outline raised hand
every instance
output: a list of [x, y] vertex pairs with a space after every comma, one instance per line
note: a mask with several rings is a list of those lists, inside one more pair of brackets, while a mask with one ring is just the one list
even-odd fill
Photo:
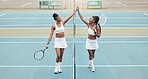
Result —
[[79, 11], [79, 6], [78, 7], [77, 5], [76, 10]]

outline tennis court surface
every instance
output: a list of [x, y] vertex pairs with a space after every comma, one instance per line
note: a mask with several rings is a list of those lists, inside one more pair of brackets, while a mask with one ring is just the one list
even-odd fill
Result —
[[[63, 73], [56, 75], [53, 72], [55, 65], [55, 50], [53, 47], [53, 40], [48, 50], [46, 51], [44, 59], [40, 61], [36, 61], [33, 57], [33, 55], [36, 50], [44, 48], [44, 46], [47, 40], [49, 30], [47, 30], [47, 35], [45, 30], [43, 32], [43, 36], [34, 29], [48, 29], [50, 28], [50, 24], [54, 21], [50, 18], [48, 19], [52, 14], [44, 12], [39, 13], [29, 12], [24, 13], [10, 12], [5, 12], [3, 16], [0, 17], [1, 22], [1, 27], [0, 49], [1, 47], [0, 54], [0, 78], [3, 79], [60, 79], [72, 79], [73, 77], [73, 50], [73, 39], [72, 35], [67, 35], [66, 39], [68, 43], [68, 48], [66, 48], [62, 65]], [[123, 30], [121, 29], [128, 29], [126, 32], [132, 28], [137, 36], [131, 36], [127, 34], [127, 36], [120, 36], [120, 31], [118, 36], [109, 36], [110, 33], [106, 34], [99, 39], [98, 38], [99, 48], [96, 52], [94, 61], [96, 68], [96, 72], [92, 73], [87, 67], [88, 61], [88, 54], [85, 48], [85, 42], [86, 38], [85, 33], [86, 28], [77, 16], [77, 19], [77, 30], [82, 29], [84, 33], [82, 37], [77, 34], [76, 37], [76, 70], [77, 79], [148, 79], [148, 57], [147, 59], [148, 53], [148, 41], [147, 32], [142, 32], [139, 36], [135, 29], [147, 29], [148, 22], [148, 18], [145, 14], [141, 12], [131, 13], [130, 12], [124, 13], [116, 13], [109, 12], [105, 13], [98, 13], [98, 15], [103, 14], [107, 14], [108, 18], [107, 24], [101, 27], [104, 29], [102, 32], [105, 32], [105, 29], [109, 29], [111, 28]], [[72, 20], [70, 20], [65, 27], [68, 29], [72, 29]], [[30, 33], [17, 32], [18, 30], [23, 31], [23, 29], [29, 29], [33, 32], [29, 34]], [[64, 18], [68, 14], [70, 14], [70, 12], [65, 13], [58, 13]], [[91, 16], [90, 12], [86, 13], [84, 11], [84, 16], [87, 17]], [[33, 37], [34, 33], [38, 33], [38, 36]], [[121, 21], [126, 18], [128, 20]], [[12, 36], [11, 33], [15, 33]], [[43, 25], [43, 27], [38, 27]], [[82, 27], [78, 27], [80, 25]], [[97, 13], [93, 14], [96, 15]], [[118, 24], [118, 26], [115, 25]]]
[[[92, 73], [88, 67], [87, 69], [88, 59], [88, 54], [86, 50], [85, 49], [85, 38], [76, 38], [76, 58], [77, 66], [76, 64], [77, 69], [76, 76], [77, 74], [77, 79], [125, 79], [147, 79], [148, 77], [147, 75], [148, 71], [148, 61], [147, 57], [148, 47], [147, 48], [148, 42], [148, 38], [146, 37], [132, 37], [134, 38], [126, 37], [103, 37], [97, 41], [99, 41], [99, 48], [96, 52], [95, 56], [96, 56], [94, 61], [96, 66], [96, 72]], [[64, 59], [62, 65], [63, 73], [55, 75], [53, 72], [55, 64], [55, 51], [53, 47], [53, 43], [52, 43], [47, 51], [46, 51], [44, 59], [40, 61], [36, 61], [33, 57], [33, 52], [44, 47], [44, 42], [47, 39], [43, 38], [1, 38], [0, 41], [1, 50], [0, 51], [1, 53], [0, 62], [0, 78], [3, 79], [55, 79], [72, 79], [73, 69], [73, 64], [72, 60], [73, 52], [73, 38], [67, 38], [68, 45], [69, 47], [65, 50]]]
[[[101, 26], [102, 28], [102, 34], [101, 38], [97, 39], [99, 47], [100, 48], [96, 50], [94, 62], [96, 69], [95, 73], [90, 71], [92, 70], [87, 67], [89, 61], [88, 57], [88, 53], [85, 47], [85, 43], [87, 38], [87, 28], [83, 22], [82, 22], [79, 17], [76, 13], [76, 36], [75, 40], [76, 50], [76, 79], [148, 79], [148, 8], [148, 1], [146, 0], [103, 0], [103, 8], [101, 9], [91, 8], [93, 9], [86, 9], [87, 2], [84, 0], [76, 0], [75, 4], [81, 7], [81, 13], [87, 21], [91, 16], [96, 15], [100, 16], [104, 13], [107, 17], [107, 20], [105, 24]], [[25, 0], [1, 0], [0, 3], [0, 79], [73, 79], [74, 72], [73, 65], [74, 48], [73, 25], [73, 18], [65, 25], [65, 36], [68, 46], [65, 50], [63, 60], [61, 67], [63, 72], [58, 74], [54, 74], [55, 63], [56, 55], [55, 50], [53, 44], [54, 36], [49, 47], [46, 51], [43, 60], [39, 61], [35, 60], [33, 56], [36, 51], [44, 48], [47, 41], [48, 35], [49, 37], [50, 28], [55, 22], [52, 17], [52, 14], [56, 12], [64, 19], [72, 13], [73, 5], [73, 0], [63, 0], [68, 2], [65, 5], [67, 9], [62, 9], [58, 7], [52, 10], [49, 10], [45, 7], [41, 9], [38, 9], [39, 5], [38, 4], [39, 0], [35, 1], [31, 0], [23, 1]]]

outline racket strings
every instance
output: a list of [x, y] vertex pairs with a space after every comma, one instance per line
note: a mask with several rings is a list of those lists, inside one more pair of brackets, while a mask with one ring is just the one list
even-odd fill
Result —
[[100, 19], [97, 24], [98, 26], [98, 24], [103, 25], [105, 25], [108, 19], [107, 20], [107, 15], [103, 14], [100, 16]]
[[34, 57], [36, 60], [40, 60], [43, 59], [44, 55], [44, 51], [46, 50], [38, 50], [40, 51], [36, 51], [34, 55]]
[[107, 15], [103, 14], [100, 16], [99, 22], [98, 20], [97, 27], [99, 27], [100, 28], [100, 32], [101, 32], [101, 26], [105, 25], [107, 21]]

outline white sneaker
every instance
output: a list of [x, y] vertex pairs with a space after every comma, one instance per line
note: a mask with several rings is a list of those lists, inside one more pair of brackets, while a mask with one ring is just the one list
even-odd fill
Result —
[[88, 68], [91, 68], [91, 63], [89, 63], [88, 66]]
[[62, 71], [60, 67], [58, 69], [59, 74], [60, 73], [62, 73]]
[[58, 74], [58, 67], [55, 67], [54, 74]]
[[61, 62], [59, 62], [58, 65], [58, 72], [61, 73], [62, 73], [61, 67], [59, 66], [61, 66]]
[[95, 72], [95, 66], [93, 64], [92, 68], [92, 72]]

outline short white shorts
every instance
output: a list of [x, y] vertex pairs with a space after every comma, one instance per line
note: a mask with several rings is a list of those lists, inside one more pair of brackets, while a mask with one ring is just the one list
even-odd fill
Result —
[[86, 42], [86, 46], [85, 44], [86, 48], [87, 49], [93, 50], [98, 49], [98, 44], [97, 40], [93, 40], [87, 39]]
[[55, 36], [54, 44], [54, 48], [64, 48], [68, 47], [66, 41], [65, 37], [63, 38], [56, 38]]

